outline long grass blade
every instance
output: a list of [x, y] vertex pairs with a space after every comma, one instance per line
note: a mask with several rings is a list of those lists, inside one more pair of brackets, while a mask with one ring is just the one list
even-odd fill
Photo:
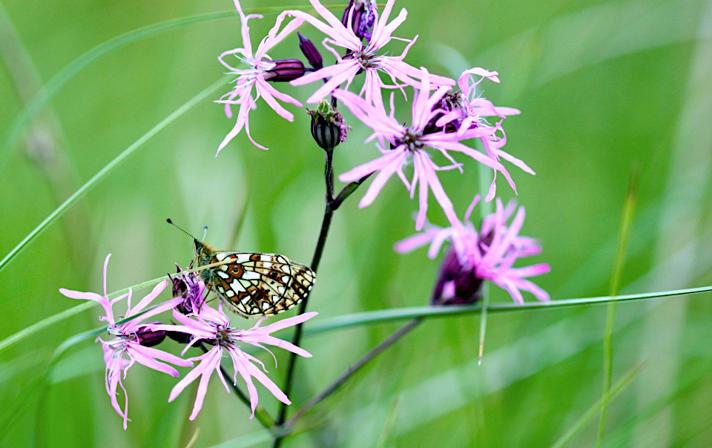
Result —
[[[334, 331], [359, 326], [411, 319], [419, 317], [430, 318], [458, 316], [481, 313], [481, 305], [468, 306], [424, 307], [408, 307], [357, 313], [334, 317], [329, 319], [324, 319], [319, 323], [305, 328], [306, 334], [313, 334]], [[489, 305], [488, 313], [501, 313], [523, 311], [559, 309], [571, 307], [599, 304], [629, 302], [706, 293], [712, 292], [712, 286], [701, 287], [614, 296], [606, 296], [586, 298], [578, 298], [526, 303], [521, 305], [513, 304], [501, 304]]]
[[170, 124], [179, 118], [195, 106], [210, 96], [219, 87], [226, 83], [226, 78], [221, 78], [196, 95], [170, 114], [129, 146], [100, 170], [53, 211], [0, 261], [0, 272], [4, 269], [24, 248], [70, 208], [74, 204], [138, 149]]
[[[637, 200], [637, 194], [638, 180], [637, 171], [634, 169], [630, 177], [628, 189], [625, 200], [619, 233], [619, 241], [614, 264], [609, 292], [613, 297], [619, 293], [630, 233]], [[603, 342], [603, 362], [604, 366], [602, 400], [596, 444], [597, 448], [601, 446], [605, 433], [608, 405], [607, 397], [611, 389], [613, 374], [613, 335], [615, 326], [616, 302], [610, 302], [607, 307], [607, 316]]]
[[576, 423], [553, 444], [552, 448], [564, 448], [574, 436], [594, 417], [601, 407], [604, 401], [609, 402], [618, 396], [635, 378], [642, 368], [641, 364], [632, 369], [584, 413]]

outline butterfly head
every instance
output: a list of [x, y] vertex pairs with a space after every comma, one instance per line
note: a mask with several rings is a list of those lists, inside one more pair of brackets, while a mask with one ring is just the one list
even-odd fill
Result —
[[181, 227], [175, 224], [169, 217], [166, 221], [188, 236], [193, 239], [194, 244], [195, 248], [195, 255], [194, 264], [197, 266], [202, 266], [210, 264], [216, 250], [211, 246], [198, 239], [190, 233]]

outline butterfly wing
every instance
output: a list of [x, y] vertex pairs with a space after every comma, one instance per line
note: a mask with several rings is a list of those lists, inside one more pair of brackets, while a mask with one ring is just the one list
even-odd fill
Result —
[[228, 252], [219, 252], [215, 254], [214, 262], [227, 262], [214, 268], [211, 281], [213, 288], [219, 296], [239, 313], [245, 316], [253, 316], [274, 315], [290, 309], [306, 297], [312, 288], [315, 280], [315, 273], [308, 267], [292, 262], [282, 255], [272, 254]]

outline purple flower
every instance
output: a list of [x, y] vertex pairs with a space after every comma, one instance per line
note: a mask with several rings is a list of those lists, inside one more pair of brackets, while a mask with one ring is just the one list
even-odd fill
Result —
[[[306, 75], [292, 82], [295, 87], [329, 79], [310, 96], [307, 102], [318, 103], [336, 89], [345, 84], [348, 88], [358, 73], [365, 72], [365, 81], [361, 93], [369, 103], [379, 103], [382, 97], [381, 90], [387, 87], [417, 86], [422, 76], [421, 71], [403, 61], [417, 37], [410, 40], [393, 37], [393, 33], [406, 19], [407, 11], [403, 8], [396, 18], [388, 23], [395, 0], [388, 0], [382, 13], [376, 16], [370, 38], [366, 44], [360, 35], [351, 27], [347, 27], [333, 14], [317, 0], [310, 0], [311, 4], [324, 21], [302, 11], [287, 11], [288, 14], [308, 22], [328, 37], [324, 41], [324, 46], [335, 56], [337, 63]], [[400, 56], [390, 56], [382, 49], [393, 39], [407, 42], [406, 47]], [[434, 85], [453, 85], [454, 81], [448, 78], [432, 76], [431, 79]], [[385, 73], [390, 79], [401, 83], [394, 86], [386, 86], [380, 78], [379, 72]], [[342, 57], [332, 46], [346, 50], [346, 56]]]
[[[110, 254], [105, 259], [103, 270], [103, 295], [91, 292], [81, 292], [61, 288], [60, 293], [69, 298], [94, 301], [101, 305], [105, 315], [99, 319], [107, 323], [107, 332], [113, 337], [108, 340], [96, 338], [102, 345], [106, 367], [105, 376], [105, 387], [113, 408], [123, 419], [123, 428], [127, 429], [128, 417], [128, 395], [123, 383], [129, 368], [137, 363], [175, 377], [179, 376], [178, 371], [167, 363], [179, 366], [191, 366], [192, 362], [166, 352], [150, 347], [161, 334], [152, 328], [155, 324], [142, 324], [145, 320], [171, 309], [177, 305], [182, 299], [169, 300], [154, 308], [146, 311], [147, 307], [163, 292], [167, 285], [165, 280], [160, 283], [133, 307], [131, 303], [132, 295], [131, 291], [110, 301], [107, 291], [107, 271]], [[113, 304], [125, 299], [129, 303], [124, 319], [119, 322], [114, 317]], [[123, 409], [118, 402], [117, 395], [120, 388], [124, 397]]]
[[302, 323], [314, 317], [318, 313], [312, 312], [289, 318], [261, 327], [261, 320], [253, 327], [245, 330], [233, 327], [221, 308], [217, 310], [205, 305], [199, 315], [187, 316], [174, 312], [174, 317], [181, 325], [163, 325], [155, 328], [167, 331], [180, 331], [192, 334], [192, 340], [184, 351], [197, 343], [204, 342], [213, 346], [206, 353], [190, 359], [200, 363], [180, 381], [172, 390], [169, 397], [169, 402], [175, 400], [188, 385], [200, 378], [195, 401], [190, 420], [194, 420], [202, 408], [210, 378], [214, 374], [218, 377], [229, 393], [231, 391], [220, 369], [222, 356], [227, 354], [231, 360], [234, 370], [232, 383], [237, 385], [237, 374], [241, 377], [246, 384], [253, 414], [258, 403], [258, 395], [253, 379], [255, 379], [270, 391], [277, 399], [286, 404], [291, 404], [288, 398], [266, 374], [265, 366], [258, 359], [242, 350], [240, 346], [244, 344], [265, 349], [265, 345], [276, 346], [304, 357], [311, 357], [310, 353], [286, 341], [273, 337], [271, 333]]
[[[431, 96], [430, 79], [426, 70], [422, 68], [421, 85], [412, 102], [412, 119], [409, 127], [402, 124], [395, 118], [393, 110], [388, 115], [382, 105], [373, 105], [350, 92], [338, 90], [334, 94], [356, 117], [374, 131], [369, 140], [376, 139], [379, 143], [380, 157], [357, 167], [341, 175], [339, 179], [344, 182], [356, 181], [374, 172], [378, 173], [360, 203], [360, 207], [366, 207], [373, 202], [387, 181], [394, 175], [398, 175], [412, 196], [419, 188], [419, 210], [416, 221], [416, 227], [419, 231], [425, 223], [430, 190], [453, 225], [459, 222], [452, 203], [442, 187], [437, 175], [438, 171], [457, 169], [462, 171], [462, 165], [454, 160], [451, 153], [461, 153], [503, 174], [514, 190], [516, 188], [507, 170], [496, 160], [461, 143], [462, 140], [490, 136], [494, 131], [489, 128], [472, 128], [461, 134], [439, 130], [426, 132], [433, 118], [442, 113], [435, 107], [449, 91], [448, 86], [440, 86]], [[438, 166], [432, 159], [427, 149], [433, 150], [451, 163], [446, 166]], [[403, 169], [411, 160], [413, 164], [413, 176], [408, 180]]]
[[[465, 222], [446, 228], [432, 226], [423, 232], [396, 244], [396, 251], [404, 253], [429, 244], [428, 256], [434, 259], [445, 241], [450, 242], [451, 248], [446, 261], [443, 265], [439, 281], [433, 295], [433, 301], [437, 304], [470, 303], [476, 299], [479, 292], [477, 281], [490, 281], [507, 291], [516, 303], [523, 303], [522, 290], [530, 292], [538, 299], [544, 301], [549, 300], [549, 294], [527, 279], [550, 272], [550, 266], [544, 263], [523, 267], [513, 267], [518, 259], [540, 254], [542, 248], [536, 240], [519, 235], [525, 216], [525, 211], [522, 206], [516, 211], [516, 203], [512, 202], [505, 208], [497, 198], [496, 212], [484, 218], [479, 232], [469, 220], [471, 213], [480, 198], [476, 197], [465, 216]], [[472, 276], [468, 281], [467, 273]], [[514, 214], [511, 223], [507, 223]], [[455, 261], [459, 266], [459, 271], [455, 265]], [[451, 254], [457, 256], [453, 260]]]
[[[228, 118], [232, 118], [232, 106], [239, 106], [235, 125], [218, 147], [218, 153], [244, 129], [250, 140], [258, 148], [267, 149], [252, 138], [249, 127], [249, 113], [257, 107], [256, 100], [262, 98], [278, 115], [289, 121], [293, 121], [294, 115], [285, 109], [279, 101], [300, 106], [300, 102], [290, 96], [280, 92], [267, 82], [271, 80], [281, 81], [294, 79], [295, 75], [304, 74], [304, 67], [301, 61], [289, 60], [273, 61], [266, 53], [301, 26], [303, 19], [295, 19], [289, 22], [280, 30], [287, 14], [283, 13], [279, 15], [274, 26], [260, 43], [255, 51], [253, 51], [248, 24], [249, 20], [255, 18], [263, 18], [259, 15], [245, 15], [238, 0], [233, 1], [240, 17], [243, 47], [223, 52], [219, 57], [219, 61], [233, 74], [237, 75], [234, 89], [217, 101], [225, 105], [225, 113]], [[233, 61], [241, 63], [241, 67], [233, 66]]]
[[[458, 78], [458, 86], [460, 91], [446, 96], [444, 103], [440, 105], [441, 115], [431, 122], [430, 129], [436, 129], [440, 128], [445, 132], [456, 132], [461, 136], [474, 129], [486, 129], [491, 131], [479, 137], [483, 148], [489, 157], [499, 162], [501, 158], [513, 164], [528, 173], [534, 175], [534, 171], [523, 161], [502, 150], [502, 148], [506, 143], [506, 135], [502, 126], [503, 121], [507, 116], [518, 115], [520, 111], [514, 108], [496, 106], [490, 101], [480, 96], [477, 88], [482, 81], [486, 79], [499, 84], [498, 73], [477, 67], [466, 71]], [[496, 176], [496, 171], [486, 199], [490, 200], [495, 196]], [[495, 117], [499, 120], [493, 125], [488, 122], [489, 117]]]
[[182, 314], [198, 314], [203, 306], [207, 295], [205, 285], [200, 276], [192, 272], [183, 272], [179, 265], [177, 268], [177, 275], [174, 277], [170, 277], [172, 282], [172, 293], [174, 298], [182, 298], [182, 300], [176, 307]]

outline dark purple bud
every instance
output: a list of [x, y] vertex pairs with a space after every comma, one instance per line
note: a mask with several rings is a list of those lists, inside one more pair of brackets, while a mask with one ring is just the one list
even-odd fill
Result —
[[327, 151], [331, 151], [338, 145], [346, 140], [348, 133], [348, 127], [345, 123], [343, 115], [336, 110], [329, 101], [324, 100], [320, 104], [316, 110], [307, 110], [312, 117], [311, 124], [311, 132], [314, 139], [321, 148]]
[[350, 0], [348, 5], [344, 11], [341, 21], [344, 26], [349, 27], [353, 30], [357, 37], [364, 39], [368, 42], [370, 41], [375, 23], [377, 11], [375, 2], [371, 0]]
[[313, 42], [302, 34], [298, 32], [299, 42], [299, 47], [302, 52], [306, 58], [311, 67], [317, 70], [323, 68], [323, 59], [321, 54], [316, 47]]
[[[159, 344], [164, 340], [166, 336], [166, 332], [162, 330], [153, 330], [148, 326], [142, 326], [137, 330], [136, 334], [138, 341], [142, 346], [151, 347], [155, 346]], [[157, 325], [161, 322], [152, 322]]]
[[481, 296], [482, 279], [477, 278], [473, 270], [463, 267], [454, 249], [449, 249], [443, 262], [440, 271], [431, 299], [431, 304], [437, 306], [460, 305], [477, 303]]
[[303, 62], [297, 59], [285, 59], [273, 61], [275, 65], [272, 69], [268, 70], [265, 76], [265, 79], [271, 82], [289, 82], [299, 78], [305, 74], [305, 68]]

